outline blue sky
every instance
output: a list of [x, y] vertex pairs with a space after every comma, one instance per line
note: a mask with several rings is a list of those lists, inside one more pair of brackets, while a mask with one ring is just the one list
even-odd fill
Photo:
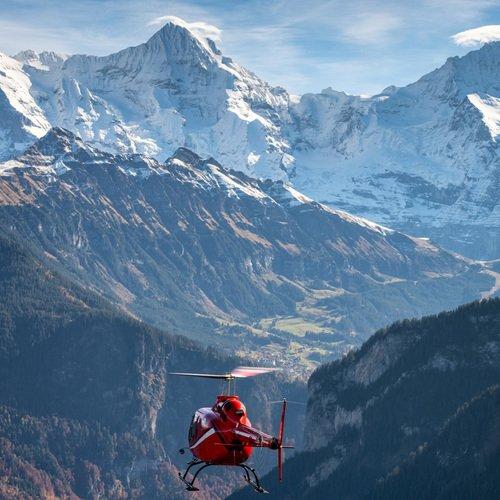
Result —
[[471, 49], [472, 41], [460, 39], [462, 45], [457, 45], [451, 37], [460, 32], [500, 22], [500, 2], [496, 0], [397, 0], [393, 1], [355, 0], [201, 0], [197, 1], [91, 0], [2, 0], [0, 19], [0, 50], [10, 55], [24, 49], [51, 50], [68, 53], [88, 53], [103, 55], [144, 41], [159, 28], [163, 16], [177, 16], [189, 22], [203, 22], [221, 29], [218, 43], [224, 52], [274, 85], [280, 85], [293, 93], [317, 92], [329, 86], [335, 89], [358, 94], [373, 94], [392, 84], [405, 85], [442, 64], [448, 56], [464, 54]]

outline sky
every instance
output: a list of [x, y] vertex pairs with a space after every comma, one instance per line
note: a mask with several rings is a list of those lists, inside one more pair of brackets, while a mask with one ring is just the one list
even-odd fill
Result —
[[12, 55], [24, 49], [47, 50], [71, 54], [80, 53], [103, 55], [146, 41], [161, 25], [168, 16], [179, 17], [215, 38], [223, 52], [273, 85], [280, 85], [295, 94], [320, 91], [328, 87], [354, 94], [375, 94], [390, 85], [402, 86], [412, 82], [444, 63], [447, 57], [464, 54], [484, 42], [500, 39], [500, 0], [243, 0], [43, 0], [1, 0], [0, 23], [0, 51]]

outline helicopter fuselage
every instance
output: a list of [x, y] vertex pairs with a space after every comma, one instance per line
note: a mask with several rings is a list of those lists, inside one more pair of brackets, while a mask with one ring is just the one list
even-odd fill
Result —
[[198, 409], [193, 416], [190, 424], [188, 437], [190, 450], [195, 457], [204, 462], [216, 465], [235, 465], [243, 463], [250, 458], [254, 447], [265, 447], [273, 449], [278, 449], [278, 439], [252, 427], [246, 412], [246, 408], [236, 395], [220, 395], [213, 406]]

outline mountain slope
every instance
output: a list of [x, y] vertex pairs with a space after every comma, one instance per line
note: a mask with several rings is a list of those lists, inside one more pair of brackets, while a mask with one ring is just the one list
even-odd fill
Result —
[[423, 445], [376, 487], [376, 493], [371, 498], [454, 498], [495, 498], [500, 490], [500, 387], [497, 385], [485, 391], [461, 407], [454, 416], [447, 421], [442, 431], [429, 443]]
[[[13, 241], [0, 236], [0, 297], [0, 455], [0, 495], [14, 498], [39, 497], [53, 493], [61, 497], [105, 498], [165, 498], [184, 498], [184, 490], [176, 476], [176, 468], [184, 465], [176, 450], [185, 445], [187, 425], [191, 414], [198, 406], [207, 405], [217, 389], [205, 381], [170, 380], [167, 371], [224, 371], [243, 361], [233, 358], [228, 358], [181, 337], [175, 337], [154, 329], [118, 311], [96, 295], [75, 285], [36, 259], [25, 249]], [[270, 376], [239, 384], [239, 391], [250, 409], [255, 408], [255, 424], [271, 431], [277, 422], [279, 409], [268, 403], [284, 395], [300, 401], [305, 396], [302, 384], [287, 382], [284, 376]], [[229, 491], [218, 485], [209, 479], [202, 494], [207, 498], [219, 498]], [[301, 429], [301, 409], [289, 413], [295, 429]], [[300, 448], [300, 434], [290, 430]], [[207, 390], [214, 391], [207, 401]]]
[[414, 234], [426, 234], [466, 254], [495, 256], [498, 251], [498, 227], [499, 223], [498, 184], [500, 165], [498, 145], [500, 97], [500, 43], [493, 43], [459, 58], [450, 58], [444, 65], [404, 88], [390, 88], [373, 98], [362, 98], [328, 90], [318, 95], [304, 95], [292, 111], [296, 128], [292, 146], [296, 160], [296, 185], [303, 191], [342, 208]]
[[0, 210], [2, 227], [24, 241], [30, 241], [41, 256], [83, 284], [87, 284], [136, 315], [159, 326], [167, 323], [173, 331], [228, 347], [232, 350], [270, 360], [280, 359], [299, 373], [319, 360], [338, 355], [367, 336], [371, 330], [399, 318], [433, 312], [481, 296], [494, 288], [494, 272], [443, 251], [426, 240], [413, 238], [316, 203], [282, 182], [258, 181], [237, 172], [225, 170], [213, 159], [204, 160], [184, 148], [163, 164], [144, 156], [122, 156], [98, 151], [63, 129], [54, 129], [17, 159], [0, 164]]
[[23, 71], [22, 66], [19, 62], [0, 53], [0, 159], [4, 159], [22, 151], [35, 140], [43, 135], [50, 129], [50, 125], [31, 93], [31, 82], [28, 75]]
[[23, 51], [13, 59], [2, 55], [0, 66], [8, 77], [0, 79], [0, 89], [7, 98], [2, 101], [0, 157], [13, 157], [22, 145], [35, 140], [51, 125], [67, 128], [100, 148], [119, 153], [142, 153], [163, 160], [179, 147], [187, 147], [204, 156], [215, 156], [223, 165], [257, 177], [292, 180], [299, 190], [318, 200], [418, 236], [430, 236], [451, 249], [475, 258], [497, 258], [499, 245], [498, 181], [500, 166], [498, 158], [500, 43], [491, 43], [460, 58], [450, 58], [444, 65], [404, 88], [389, 87], [379, 95], [364, 99], [328, 89], [319, 94], [306, 94], [297, 101], [280, 88], [275, 89], [222, 54], [213, 41], [199, 36], [183, 20], [171, 20], [145, 43], [104, 57], [80, 55], [71, 56]]
[[[479, 484], [486, 496], [471, 495], [480, 498], [492, 498], [487, 495], [497, 483], [493, 472], [498, 469], [498, 388], [488, 389], [497, 384], [500, 376], [500, 299], [471, 303], [454, 311], [425, 318], [397, 323], [375, 334], [357, 351], [338, 361], [322, 366], [313, 373], [309, 381], [309, 397], [305, 431], [306, 451], [285, 462], [286, 484], [271, 488], [276, 498], [316, 498], [334, 494], [340, 498], [444, 498], [471, 497], [466, 493]], [[237, 493], [237, 498], [246, 498], [251, 492]], [[271, 482], [272, 471], [264, 480]]]

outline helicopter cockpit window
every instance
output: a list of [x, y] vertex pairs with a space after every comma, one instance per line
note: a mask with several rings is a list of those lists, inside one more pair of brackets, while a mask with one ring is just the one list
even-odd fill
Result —
[[200, 419], [201, 426], [203, 429], [207, 429], [210, 428], [210, 423], [209, 419], [205, 416], [202, 416]]
[[190, 442], [196, 438], [197, 424], [197, 418], [196, 414], [192, 417], [189, 429], [188, 438], [189, 442]]

